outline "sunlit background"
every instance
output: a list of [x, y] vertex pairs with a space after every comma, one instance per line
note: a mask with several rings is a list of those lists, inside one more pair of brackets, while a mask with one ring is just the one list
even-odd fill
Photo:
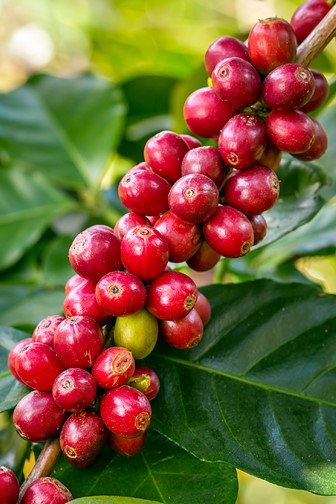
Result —
[[[204, 73], [203, 64], [204, 52], [213, 40], [222, 35], [234, 35], [245, 41], [251, 27], [259, 19], [276, 15], [289, 20], [291, 15], [300, 2], [284, 0], [129, 0], [0, 0], [0, 91], [5, 92], [25, 82], [31, 74], [43, 72], [64, 76], [70, 76], [89, 71], [120, 84], [138, 76], [163, 76], [179, 79], [192, 89], [194, 80]], [[238, 504], [336, 504], [336, 497], [320, 497], [304, 492], [284, 489], [244, 474], [239, 473], [240, 487]], [[298, 267], [324, 286], [327, 291], [336, 292], [335, 277], [329, 273], [336, 270], [334, 259], [319, 259], [300, 263]], [[336, 64], [335, 41], [333, 41], [318, 59], [318, 67], [328, 75], [335, 74]]]

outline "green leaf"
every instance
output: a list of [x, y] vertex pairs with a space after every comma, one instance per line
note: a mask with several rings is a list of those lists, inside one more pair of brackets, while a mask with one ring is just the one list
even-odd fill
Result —
[[81, 498], [71, 501], [74, 503], [79, 504], [161, 504], [157, 501], [151, 501], [147, 500], [130, 498], [126, 497], [116, 497], [99, 496], [95, 497]]
[[200, 345], [190, 351], [176, 351], [163, 344], [146, 361], [157, 372], [161, 381], [160, 393], [153, 404], [152, 427], [202, 460], [216, 461], [223, 460], [249, 473], [277, 484], [327, 495], [336, 493], [336, 297], [322, 294], [318, 289], [299, 284], [285, 285], [263, 280], [231, 285], [213, 285], [202, 289], [212, 303], [212, 316]]
[[28, 324], [35, 326], [43, 318], [49, 315], [56, 314], [62, 314], [63, 310], [64, 292], [64, 287], [50, 290], [46, 288], [15, 285], [0, 285], [0, 324], [6, 326], [19, 326]]
[[26, 395], [29, 389], [16, 380], [9, 372], [7, 363], [9, 352], [15, 343], [30, 336], [30, 335], [24, 332], [14, 329], [8, 327], [0, 326], [0, 412], [8, 410], [14, 407], [21, 398]]
[[17, 261], [31, 245], [37, 242], [44, 231], [56, 217], [74, 207], [74, 202], [59, 191], [55, 189], [48, 183], [46, 178], [38, 173], [27, 174], [14, 170], [0, 170], [0, 241], [1, 245], [0, 264], [0, 269], [4, 269]]
[[108, 447], [97, 462], [88, 468], [75, 468], [63, 459], [59, 462], [53, 475], [61, 480], [70, 490], [75, 498], [81, 496], [114, 495], [127, 496], [132, 498], [131, 502], [138, 503], [137, 499], [148, 499], [152, 502], [183, 504], [203, 504], [211, 499], [212, 504], [234, 504], [237, 496], [237, 482], [235, 469], [224, 463], [214, 463], [202, 462], [166, 439], [159, 435], [148, 432], [145, 449], [137, 455], [129, 458], [114, 454]]
[[71, 187], [98, 185], [110, 153], [118, 145], [126, 110], [120, 90], [109, 82], [89, 74], [85, 74], [71, 79], [43, 75], [33, 77], [23, 86], [9, 93], [0, 95], [0, 141], [3, 149], [11, 159], [32, 169], [40, 171], [62, 186]]
[[325, 202], [320, 193], [324, 186], [330, 182], [328, 176], [322, 167], [316, 164], [301, 162], [289, 155], [284, 157], [282, 164], [277, 172], [280, 182], [280, 196], [275, 206], [264, 214], [267, 221], [268, 227], [267, 233], [265, 239], [256, 246], [253, 250], [264, 246], [276, 240], [282, 236], [295, 229], [312, 219], [321, 208]]

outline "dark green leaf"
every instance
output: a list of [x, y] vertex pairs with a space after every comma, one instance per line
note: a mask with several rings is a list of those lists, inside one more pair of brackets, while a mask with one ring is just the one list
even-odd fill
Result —
[[335, 104], [334, 106], [327, 108], [323, 113], [318, 119], [327, 131], [328, 137], [328, 148], [325, 154], [321, 157], [320, 162], [326, 169], [331, 177], [332, 177], [333, 183], [329, 190], [326, 187], [326, 197], [331, 198], [335, 195], [336, 183], [336, 165], [335, 161], [336, 155], [336, 146], [334, 140], [336, 132], [336, 122], [335, 118], [336, 110]]
[[156, 370], [161, 380], [161, 390], [153, 405], [152, 427], [201, 459], [216, 461], [222, 460], [256, 476], [281, 485], [303, 489], [322, 494], [336, 495], [336, 298], [321, 293], [318, 289], [299, 284], [285, 285], [263, 280], [232, 285], [214, 285], [202, 289], [212, 303], [213, 313], [203, 339], [199, 346], [189, 351], [174, 351], [163, 344], [148, 358], [148, 364]]
[[161, 504], [157, 501], [151, 501], [147, 500], [130, 498], [126, 497], [115, 497], [99, 496], [94, 497], [86, 497], [73, 500], [72, 502], [76, 504]]
[[207, 463], [199, 460], [158, 434], [154, 435], [149, 431], [145, 448], [140, 454], [130, 458], [115, 455], [110, 449], [106, 449], [100, 459], [93, 465], [84, 469], [77, 469], [64, 460], [60, 461], [54, 473], [71, 491], [75, 497], [102, 495], [116, 495], [153, 500], [160, 503], [189, 504], [203, 504], [211, 499], [214, 504], [235, 504], [237, 492], [237, 480], [234, 468], [224, 463]]
[[55, 218], [74, 206], [73, 201], [51, 186], [45, 177], [38, 173], [27, 174], [14, 170], [0, 170], [0, 241], [1, 245], [0, 264], [0, 269], [8, 267], [20, 258], [27, 249], [38, 240], [43, 232]]
[[27, 84], [9, 93], [0, 95], [0, 139], [3, 149], [12, 159], [34, 170], [39, 170], [56, 182], [66, 187], [89, 186], [99, 182], [111, 151], [118, 145], [126, 110], [120, 90], [109, 82], [87, 74], [70, 79], [48, 76], [33, 77]]

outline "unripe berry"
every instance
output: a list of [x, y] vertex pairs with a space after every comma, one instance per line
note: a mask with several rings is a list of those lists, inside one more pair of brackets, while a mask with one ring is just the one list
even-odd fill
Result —
[[148, 356], [154, 348], [156, 344], [158, 336], [158, 323], [156, 318], [145, 309], [142, 309], [136, 313], [128, 316], [117, 317], [114, 330], [114, 343], [118, 346], [127, 348], [133, 355], [135, 359], [142, 359]]
[[153, 400], [157, 396], [159, 392], [160, 386], [160, 381], [158, 376], [155, 371], [147, 367], [141, 366], [137, 366], [132, 376], [128, 381], [127, 384], [139, 390], [145, 394], [149, 401]]

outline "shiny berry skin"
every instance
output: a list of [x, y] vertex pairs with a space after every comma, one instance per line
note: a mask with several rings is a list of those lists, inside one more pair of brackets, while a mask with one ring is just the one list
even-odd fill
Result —
[[116, 346], [105, 349], [98, 357], [92, 369], [92, 374], [99, 387], [106, 389], [118, 387], [127, 382], [133, 374], [135, 369], [135, 361], [131, 352], [127, 348]]
[[146, 442], [146, 432], [142, 434], [135, 436], [125, 436], [114, 434], [113, 432], [109, 432], [107, 442], [111, 449], [118, 454], [126, 457], [130, 457], [134, 456], [143, 450], [145, 446]]
[[249, 62], [237, 57], [232, 57], [220, 61], [215, 67], [211, 75], [212, 84], [215, 91], [222, 100], [228, 101], [231, 105], [237, 109], [243, 108], [253, 104], [258, 100], [261, 90], [261, 81], [258, 73], [254, 67]]
[[[181, 175], [181, 165], [183, 157], [189, 149], [187, 144], [180, 135], [171, 131], [164, 130], [150, 138], [146, 143], [144, 149], [144, 158], [153, 171], [155, 173], [159, 175], [169, 182], [174, 183]], [[164, 211], [154, 213], [156, 214], [163, 213]], [[151, 215], [148, 211], [145, 215]]]
[[142, 366], [137, 366], [131, 378], [128, 380], [127, 384], [139, 390], [145, 394], [149, 401], [153, 400], [158, 394], [160, 389], [160, 381], [158, 376], [156, 372], [150, 368]]
[[253, 215], [248, 217], [251, 223], [253, 229], [254, 235], [254, 245], [255, 245], [262, 241], [265, 237], [267, 233], [267, 223], [263, 215]]
[[188, 266], [195, 271], [201, 272], [208, 271], [214, 267], [220, 260], [221, 256], [210, 247], [206, 240], [202, 240], [201, 245], [193, 256], [186, 261]]
[[225, 163], [234, 168], [239, 169], [245, 168], [251, 166], [257, 162], [262, 155], [266, 145], [266, 131], [264, 123], [254, 115], [242, 113], [236, 115], [228, 121], [221, 131], [218, 141], [218, 145], [219, 151]]
[[90, 281], [84, 279], [81, 283], [74, 288], [65, 296], [63, 304], [63, 310], [66, 317], [85, 316], [93, 318], [99, 325], [103, 325], [110, 321], [111, 315], [105, 311], [97, 301], [95, 293], [96, 293], [96, 284]]
[[22, 382], [31, 388], [42, 391], [51, 391], [54, 379], [65, 369], [53, 348], [44, 343], [32, 342], [21, 350], [17, 356], [15, 361], [16, 371]]
[[14, 345], [9, 352], [8, 356], [7, 365], [8, 363], [8, 368], [12, 374], [18, 381], [22, 382], [22, 381], [18, 374], [16, 370], [15, 363], [17, 355], [19, 354], [22, 349], [32, 343], [32, 338], [25, 338], [14, 344]]
[[260, 165], [256, 165], [231, 174], [226, 180], [223, 187], [223, 195], [225, 203], [230, 206], [239, 210], [246, 215], [252, 215], [259, 214], [272, 208], [278, 199], [280, 190], [279, 180], [276, 174], [272, 169]]
[[211, 179], [215, 183], [218, 188], [220, 188], [226, 175], [228, 170], [221, 157], [217, 148], [213, 146], [203, 146], [201, 147], [195, 148], [187, 152], [183, 159], [181, 170], [182, 176], [194, 173], [195, 174], [197, 173], [205, 175]]
[[144, 433], [148, 428], [150, 423], [152, 411], [149, 401], [143, 393], [134, 388], [127, 385], [123, 385], [117, 388], [108, 390], [102, 397], [100, 405], [100, 411], [103, 421], [110, 431], [118, 435], [133, 436]]
[[92, 318], [85, 316], [77, 316], [68, 318], [59, 325], [56, 331], [54, 342], [54, 347], [59, 358], [66, 368], [77, 367], [85, 369], [91, 368], [94, 362], [103, 349], [104, 341], [104, 337], [101, 329], [98, 323]]
[[197, 251], [200, 246], [202, 239], [201, 229], [200, 225], [188, 223], [183, 221], [170, 211], [168, 211], [160, 217], [154, 225], [154, 227], [164, 238], [168, 244], [169, 256], [169, 261], [178, 263], [188, 260]]
[[114, 232], [121, 241], [122, 239], [130, 229], [140, 225], [150, 225], [150, 222], [145, 216], [137, 214], [133, 212], [128, 212], [120, 217], [117, 221], [114, 227]]
[[89, 461], [97, 457], [103, 448], [107, 439], [107, 429], [99, 414], [94, 411], [85, 410], [70, 415], [63, 425], [60, 435], [60, 445], [62, 453], [69, 462], [73, 464]]
[[275, 171], [279, 168], [281, 162], [282, 156], [282, 151], [273, 145], [271, 142], [267, 141], [265, 149], [260, 159], [259, 158], [258, 164], [268, 167]]
[[198, 291], [198, 295], [197, 300], [194, 307], [195, 309], [198, 313], [201, 318], [202, 322], [204, 326], [210, 321], [212, 309], [210, 303], [208, 299], [202, 292]]
[[66, 487], [57, 479], [50, 477], [41, 477], [30, 484], [27, 488], [21, 500], [21, 504], [43, 504], [47, 503], [54, 504], [64, 504], [73, 500], [73, 496], [67, 487]]
[[309, 101], [305, 105], [299, 108], [300, 110], [306, 113], [313, 111], [320, 107], [324, 103], [328, 96], [329, 92], [329, 86], [328, 82], [326, 78], [323, 74], [318, 71], [314, 69], [309, 69], [313, 75], [315, 82], [315, 89], [313, 94]]
[[284, 19], [275, 17], [271, 17], [259, 21], [254, 25], [250, 31], [248, 39], [248, 51], [250, 60], [256, 69], [263, 74], [267, 74], [275, 68], [286, 63], [295, 62], [297, 45], [296, 37], [293, 29], [289, 23]]
[[181, 177], [172, 187], [168, 196], [168, 202], [170, 210], [182, 220], [192, 224], [198, 224], [208, 219], [215, 211], [219, 202], [219, 192], [215, 183], [208, 177], [202, 174], [190, 174]]
[[201, 147], [202, 145], [201, 141], [195, 137], [191, 135], [187, 134], [180, 134], [181, 138], [186, 142], [190, 150], [196, 148]]
[[19, 494], [19, 482], [17, 477], [15, 473], [10, 469], [4, 466], [0, 466], [0, 486], [1, 504], [16, 504]]
[[159, 319], [168, 320], [184, 317], [194, 307], [197, 297], [197, 288], [194, 281], [187, 275], [183, 273], [175, 271], [166, 271], [151, 282], [148, 287], [147, 292], [147, 296], [146, 307], [150, 313]]
[[74, 274], [68, 279], [65, 285], [65, 295], [66, 295], [73, 289], [86, 280], [78, 274]]
[[300, 108], [306, 104], [312, 97], [315, 89], [315, 80], [311, 71], [305, 66], [295, 63], [289, 63], [280, 66], [271, 71], [266, 77], [263, 83], [262, 92], [263, 99], [266, 106], [272, 109], [290, 111], [296, 108]]
[[288, 112], [273, 110], [268, 115], [265, 122], [266, 126], [267, 135], [270, 141], [279, 149], [294, 154], [299, 154], [309, 149], [313, 143], [315, 138], [315, 129], [314, 124], [310, 117], [304, 113], [298, 110]]
[[68, 368], [58, 375], [54, 381], [52, 391], [53, 399], [58, 406], [63, 409], [70, 412], [77, 412], [86, 408], [92, 404], [95, 399], [97, 387], [96, 382], [92, 375], [86, 370], [79, 368]]
[[180, 349], [189, 349], [198, 345], [203, 337], [204, 327], [200, 315], [194, 307], [185, 317], [173, 320], [161, 320], [159, 324], [159, 335], [171, 346]]
[[144, 285], [138, 277], [128, 272], [114, 271], [116, 272], [110, 272], [100, 279], [96, 286], [95, 292], [97, 301], [103, 310], [115, 317], [134, 313], [144, 307], [146, 296], [146, 290]]
[[142, 359], [148, 356], [153, 350], [156, 344], [158, 337], [158, 323], [156, 318], [145, 309], [143, 309], [134, 314], [117, 318], [115, 323], [114, 332], [114, 339], [115, 345], [127, 348], [133, 355], [134, 359]]
[[41, 320], [37, 325], [34, 330], [32, 336], [32, 341], [37, 342], [44, 343], [52, 347], [53, 347], [54, 336], [56, 329], [61, 322], [66, 318], [59, 315], [50, 315]]
[[251, 223], [245, 215], [236, 209], [225, 205], [219, 205], [216, 212], [203, 226], [203, 230], [205, 238], [211, 247], [218, 253], [224, 257], [234, 258], [242, 256], [248, 253], [254, 242], [253, 229]]
[[70, 246], [69, 253], [69, 260], [72, 267], [76, 273], [90, 281], [96, 283], [102, 276], [110, 271], [123, 269], [120, 257], [120, 241], [115, 235], [111, 227], [103, 225], [95, 225], [86, 229], [77, 235]]
[[13, 423], [17, 432], [22, 438], [32, 442], [44, 442], [57, 436], [61, 428], [67, 417], [67, 413], [55, 403], [51, 392], [45, 392], [33, 390], [22, 398], [15, 407], [13, 414]]
[[206, 138], [217, 138], [224, 125], [235, 113], [234, 107], [229, 103], [220, 99], [219, 97], [212, 87], [205, 87], [196, 90], [189, 95], [186, 100], [183, 107], [183, 116], [189, 130], [195, 135]]
[[121, 180], [118, 187], [118, 193], [120, 200], [126, 208], [130, 211], [143, 216], [150, 215], [157, 215], [166, 211], [168, 207], [167, 198], [170, 188], [170, 184], [159, 174], [149, 170], [130, 169]]
[[331, 7], [326, 0], [307, 0], [297, 7], [297, 8], [293, 13], [291, 18], [290, 23], [295, 33], [297, 39], [297, 43], [300, 44], [311, 32], [324, 17], [330, 11]]
[[123, 263], [128, 272], [143, 280], [151, 280], [163, 272], [167, 265], [169, 257], [169, 248], [166, 239], [156, 229], [151, 226], [138, 226], [129, 230], [122, 240], [121, 247], [121, 255]]
[[211, 76], [212, 72], [217, 64], [221, 61], [227, 58], [232, 57], [237, 57], [242, 59], [246, 61], [249, 61], [248, 51], [247, 48], [243, 42], [236, 38], [231, 36], [222, 36], [213, 41], [210, 45], [206, 51], [204, 58], [205, 68], [209, 76]]
[[314, 124], [315, 128], [315, 138], [312, 144], [308, 150], [300, 154], [295, 155], [295, 157], [301, 160], [308, 161], [312, 161], [318, 159], [326, 152], [328, 145], [328, 139], [327, 134], [325, 130], [319, 121], [315, 120], [316, 119], [311, 118]]

